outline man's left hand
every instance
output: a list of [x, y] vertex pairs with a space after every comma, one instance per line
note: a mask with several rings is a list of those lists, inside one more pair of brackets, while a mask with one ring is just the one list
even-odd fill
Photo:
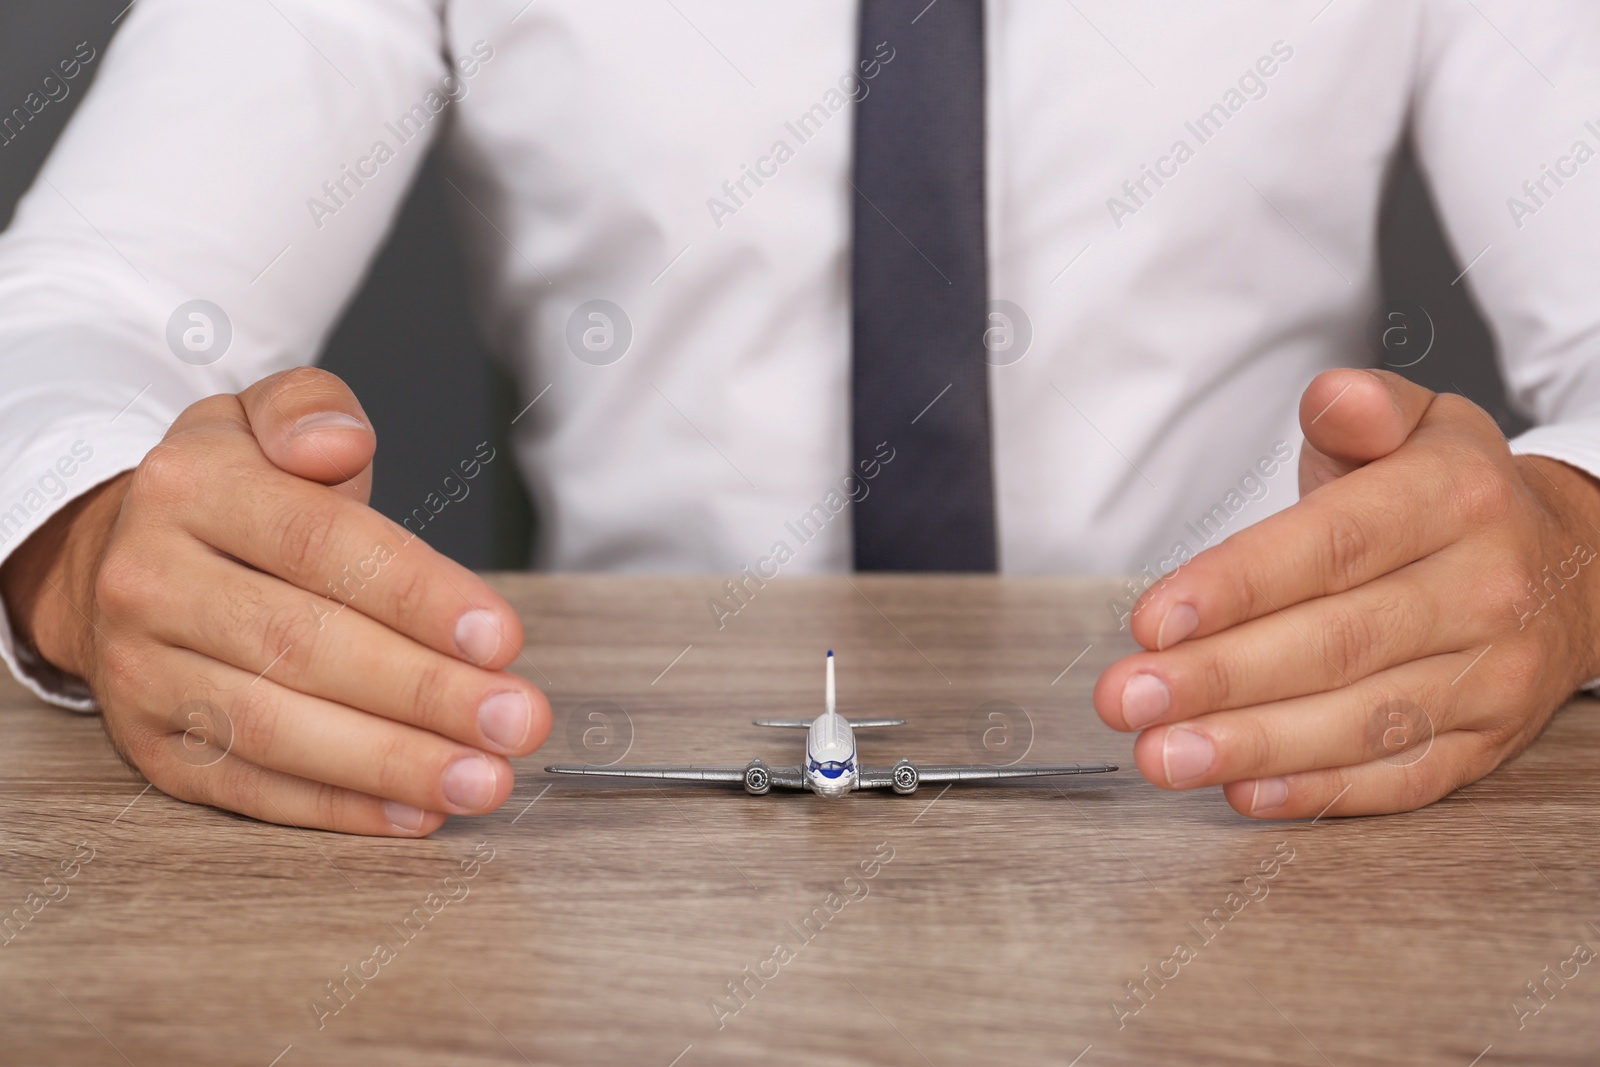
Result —
[[1387, 371], [1337, 370], [1319, 375], [1302, 395], [1301, 501], [1196, 556], [1146, 591], [1130, 616], [1133, 636], [1146, 649], [1107, 668], [1094, 689], [1097, 712], [1115, 730], [1143, 730], [1134, 747], [1138, 768], [1153, 784], [1170, 790], [1219, 785], [1236, 811], [1264, 819], [1373, 814], [1416, 809], [1480, 778], [1530, 744], [1573, 691], [1600, 674], [1600, 484], [1554, 459], [1513, 455], [1490, 416], [1458, 395], [1436, 394]]

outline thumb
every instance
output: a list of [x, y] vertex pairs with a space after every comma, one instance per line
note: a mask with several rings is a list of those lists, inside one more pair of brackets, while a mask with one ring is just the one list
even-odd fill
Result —
[[1333, 369], [1316, 376], [1303, 393], [1298, 414], [1306, 440], [1300, 456], [1299, 477], [1301, 496], [1399, 448], [1419, 424], [1436, 394], [1392, 372], [1368, 369]]
[[238, 394], [257, 440], [268, 460], [287, 473], [336, 488], [343, 495], [365, 504], [369, 499], [376, 438], [363, 409], [348, 386], [336, 375], [316, 368], [300, 367], [267, 376]]

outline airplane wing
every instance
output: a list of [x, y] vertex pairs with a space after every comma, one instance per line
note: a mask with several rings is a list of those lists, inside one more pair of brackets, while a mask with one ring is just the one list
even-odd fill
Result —
[[709, 783], [742, 783], [748, 793], [762, 794], [774, 788], [793, 789], [806, 789], [801, 767], [772, 767], [759, 760], [743, 766], [641, 765], [621, 766], [555, 765], [544, 768], [549, 773]]
[[[847, 718], [847, 722], [853, 729], [897, 726], [906, 724], [907, 720], [902, 718], [857, 719]], [[754, 725], [762, 727], [808, 729], [814, 720], [796, 719], [763, 719], [753, 721]]]
[[989, 781], [1006, 779], [1113, 772], [1118, 766], [1102, 763], [1042, 764], [1006, 766], [972, 765], [914, 765], [907, 760], [890, 767], [863, 767], [859, 775], [858, 789], [891, 788], [900, 793], [914, 792], [919, 785], [933, 783]]

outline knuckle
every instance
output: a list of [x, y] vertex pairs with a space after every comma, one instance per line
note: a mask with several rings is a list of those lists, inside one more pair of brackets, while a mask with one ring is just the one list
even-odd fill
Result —
[[1324, 528], [1322, 552], [1323, 586], [1330, 590], [1343, 590], [1359, 584], [1372, 539], [1365, 520], [1349, 511], [1335, 515]]
[[295, 596], [290, 602], [267, 609], [259, 623], [259, 652], [263, 666], [276, 663], [280, 667], [287, 668], [285, 676], [298, 677], [307, 667], [317, 630], [317, 619], [312, 603]]
[[160, 590], [162, 584], [150, 563], [141, 553], [126, 550], [113, 546], [101, 561], [94, 578], [94, 593], [96, 604], [102, 613], [111, 618], [135, 616], [144, 611]]
[[107, 719], [106, 728], [115, 749], [124, 760], [142, 773], [152, 783], [166, 792], [171, 792], [167, 785], [176, 777], [167, 758], [164, 736], [161, 732], [141, 725], [119, 724], [113, 727], [113, 719]]
[[433, 582], [423, 569], [410, 566], [395, 567], [389, 598], [394, 617], [399, 626], [409, 631], [427, 617], [429, 604], [432, 596]]
[[1251, 716], [1230, 724], [1226, 740], [1218, 739], [1219, 753], [1225, 753], [1225, 760], [1219, 759], [1216, 770], [1221, 770], [1223, 778], [1234, 779], [1253, 776], [1267, 769], [1278, 767], [1282, 747], [1273, 730], [1257, 717]]
[[278, 823], [282, 818], [275, 818], [272, 806], [263, 802], [262, 785], [268, 772], [257, 766], [242, 762], [224, 761], [212, 767], [190, 770], [181, 777], [195, 795], [182, 798]]
[[416, 670], [413, 682], [410, 687], [409, 706], [411, 720], [417, 725], [436, 732], [453, 732], [458, 723], [450, 721], [445, 708], [465, 704], [460, 701], [451, 701], [444, 695], [455, 691], [451, 684], [454, 665], [442, 657], [431, 653], [420, 657], [424, 661]]
[[1424, 804], [1443, 798], [1480, 777], [1493, 767], [1496, 762], [1486, 742], [1481, 737], [1469, 737], [1468, 743], [1454, 760], [1432, 768], [1432, 773], [1426, 777], [1428, 788]]
[[1485, 525], [1497, 523], [1509, 517], [1517, 506], [1517, 493], [1510, 478], [1492, 458], [1476, 450], [1471, 450], [1465, 455], [1454, 459], [1451, 464], [1453, 475], [1452, 497], [1461, 516], [1472, 523]]
[[222, 598], [223, 625], [227, 627], [227, 633], [248, 634], [259, 626], [261, 618], [269, 611], [263, 589], [249, 581], [232, 582]]
[[1472, 760], [1464, 761], [1458, 786], [1464, 786], [1490, 773], [1503, 763], [1522, 753], [1537, 737], [1548, 721], [1548, 714], [1531, 720], [1512, 715], [1500, 716], [1487, 730], [1479, 728], [1476, 732], [1479, 744]]
[[1370, 658], [1379, 634], [1380, 626], [1377, 613], [1361, 608], [1337, 608], [1330, 611], [1324, 621], [1322, 640], [1324, 654], [1336, 670], [1348, 673], [1359, 670]]
[[1202, 710], [1215, 710], [1234, 707], [1240, 699], [1240, 694], [1247, 691], [1248, 681], [1240, 677], [1240, 666], [1233, 657], [1221, 654], [1201, 656], [1199, 666], [1201, 683], [1203, 687]]
[[278, 522], [273, 540], [279, 554], [280, 561], [296, 576], [309, 577], [318, 573], [337, 541], [339, 528], [339, 518], [334, 509], [293, 500], [284, 510]]
[[374, 753], [373, 766], [374, 793], [380, 797], [395, 799], [413, 794], [415, 790], [409, 787], [421, 777], [418, 773], [418, 761], [414, 757], [409, 740], [403, 733], [397, 732], [379, 746]]
[[338, 381], [337, 377], [329, 372], [310, 366], [298, 366], [283, 371], [273, 385], [279, 392], [290, 392], [302, 389], [317, 388], [325, 388], [330, 381]]
[[1524, 720], [1512, 714], [1499, 714], [1477, 726], [1476, 731], [1483, 739], [1488, 749], [1493, 752], [1502, 752], [1516, 747], [1526, 724]]
[[276, 760], [275, 749], [280, 721], [276, 699], [269, 688], [247, 685], [233, 696], [227, 716], [232, 733], [232, 742], [241, 754], [247, 753], [252, 763], [270, 764]]
[[1440, 677], [1411, 678], [1403, 685], [1389, 685], [1379, 688], [1384, 703], [1409, 707], [1436, 724], [1439, 717], [1447, 717], [1454, 710], [1460, 690], [1449, 683], [1448, 679]]
[[1272, 725], [1263, 722], [1249, 732], [1250, 750], [1253, 755], [1252, 773], [1259, 769], [1274, 768], [1287, 768], [1293, 761], [1293, 745], [1291, 739], [1284, 736], [1281, 731]]
[[329, 371], [311, 366], [299, 366], [283, 371], [264, 380], [261, 384], [263, 397], [270, 402], [281, 402], [300, 407], [319, 407], [331, 403], [337, 405], [352, 394], [341, 378]]
[[158, 730], [138, 730], [123, 739], [127, 759], [139, 769], [149, 782], [164, 793], [187, 803], [224, 805], [217, 797], [220, 777], [215, 768], [195, 768], [173, 758], [167, 736]]
[[200, 477], [196, 460], [178, 442], [183, 436], [182, 432], [171, 436], [146, 454], [135, 469], [129, 483], [129, 493], [132, 498], [158, 506], [177, 506], [193, 497]]
[[212, 797], [216, 790], [215, 784], [204, 780], [206, 776], [193, 773], [187, 773], [174, 769], [164, 773], [145, 772], [149, 781], [164, 793], [178, 800], [193, 804], [216, 804], [220, 806], [228, 806]]
[[318, 826], [325, 828], [336, 828], [344, 825], [346, 821], [347, 806], [350, 796], [346, 790], [327, 783], [313, 782], [307, 799], [311, 813]]
[[1520, 696], [1536, 690], [1544, 677], [1546, 665], [1544, 650], [1536, 642], [1520, 642], [1506, 646], [1496, 658], [1494, 665], [1497, 679], [1512, 692]]
[[108, 645], [103, 646], [104, 654], [99, 658], [98, 667], [97, 688], [104, 704], [107, 697], [114, 704], [120, 704], [121, 698], [128, 696], [136, 696], [147, 688], [149, 681], [144, 665], [138, 657], [123, 645]]
[[1477, 592], [1477, 601], [1485, 607], [1488, 618], [1494, 620], [1504, 619], [1509, 614], [1512, 619], [1520, 619], [1535, 582], [1535, 572], [1521, 560], [1508, 560], [1496, 565], [1482, 567], [1474, 576], [1473, 584]]
[[173, 757], [172, 734], [161, 729], [139, 727], [119, 731], [114, 742], [125, 759], [142, 773], [150, 783], [167, 795], [184, 802], [210, 806], [249, 814], [256, 809], [254, 784], [259, 772], [253, 765], [237, 760], [225, 760], [203, 766], [191, 765]]
[[1409, 755], [1418, 745], [1431, 745], [1437, 731], [1435, 715], [1426, 709], [1437, 706], [1426, 693], [1410, 690], [1402, 692], [1398, 687], [1381, 685], [1368, 687], [1362, 695], [1361, 738], [1357, 749], [1365, 761], [1382, 759], [1394, 765], [1408, 768], [1415, 760]]
[[1460, 394], [1446, 392], [1435, 395], [1433, 402], [1436, 412], [1452, 421], [1461, 423], [1471, 432], [1494, 439], [1503, 440], [1503, 435], [1493, 417], [1482, 407]]
[[1394, 792], [1393, 811], [1412, 811], [1426, 806], [1442, 798], [1470, 778], [1460, 779], [1461, 769], [1456, 767], [1445, 767], [1437, 756], [1429, 756], [1413, 762], [1389, 763], [1387, 772], [1399, 776], [1398, 785]]
[[1437, 778], [1429, 760], [1399, 768], [1402, 779], [1395, 801], [1397, 811], [1412, 811], [1428, 805], [1453, 790], [1454, 786]]

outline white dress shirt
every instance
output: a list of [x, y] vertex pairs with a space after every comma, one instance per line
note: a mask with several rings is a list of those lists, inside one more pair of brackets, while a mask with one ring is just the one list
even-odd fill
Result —
[[[103, 69], [0, 242], [0, 558], [71, 498], [138, 462], [188, 403], [317, 357], [432, 143], [442, 143], [485, 333], [522, 388], [514, 451], [538, 506], [537, 565], [562, 570], [821, 573], [849, 568], [851, 492], [849, 436], [851, 98], [896, 75], [893, 55], [918, 46], [913, 20], [859, 66], [851, 0], [772, 6], [721, 0], [140, 0], [99, 63]], [[1000, 562], [1004, 572], [1157, 572], [1296, 499], [1297, 396], [1319, 370], [1378, 361], [1367, 338], [1377, 299], [1376, 216], [1387, 167], [1409, 125], [1465, 279], [1496, 334], [1512, 403], [1539, 424], [1515, 444], [1600, 474], [1600, 255], [1600, 102], [1594, 8], [1584, 0], [1234, 0], [1215, 2], [989, 0], [986, 13], [990, 291], [1009, 313], [993, 320], [991, 384]], [[82, 707], [84, 694], [35, 685]]]

